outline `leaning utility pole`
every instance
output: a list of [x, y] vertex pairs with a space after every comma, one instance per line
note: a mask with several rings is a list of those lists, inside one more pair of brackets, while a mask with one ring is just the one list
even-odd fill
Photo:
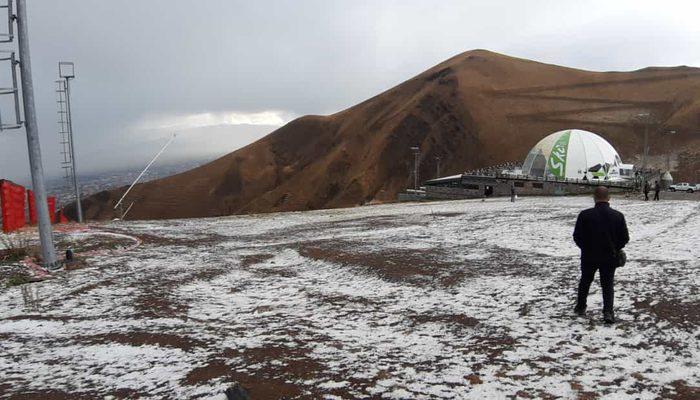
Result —
[[53, 242], [52, 230], [47, 201], [38, 131], [34, 97], [28, 36], [26, 5], [25, 0], [16, 0], [17, 14], [15, 18], [17, 23], [18, 46], [20, 62], [22, 97], [25, 119], [24, 123], [26, 132], [30, 167], [38, 221], [38, 227], [44, 265], [49, 269], [58, 265]]

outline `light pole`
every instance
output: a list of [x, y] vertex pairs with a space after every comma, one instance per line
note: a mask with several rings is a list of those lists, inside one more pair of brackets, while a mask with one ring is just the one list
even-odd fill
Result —
[[414, 189], [418, 190], [419, 188], [419, 167], [420, 155], [420, 151], [419, 147], [416, 146], [409, 148], [413, 151], [414, 155]]
[[35, 199], [36, 210], [38, 215], [38, 227], [42, 252], [43, 262], [47, 268], [51, 269], [58, 265], [53, 241], [51, 223], [48, 208], [38, 131], [34, 97], [28, 36], [27, 16], [25, 0], [16, 0], [17, 9], [18, 45], [20, 62], [22, 97], [25, 119], [24, 123], [27, 137], [29, 160]]
[[440, 177], [440, 166], [441, 158], [438, 156], [435, 157], [436, 163], [436, 179]]
[[640, 113], [636, 115], [636, 118], [644, 123], [644, 134], [642, 164], [642, 170], [647, 168], [649, 148], [648, 143], [649, 125], [651, 122], [651, 117], [650, 113]]
[[65, 111], [67, 132], [67, 141], [69, 156], [71, 162], [70, 169], [72, 173], [72, 180], [76, 202], [76, 210], [77, 218], [79, 223], [83, 223], [83, 216], [81, 202], [81, 196], [79, 182], [77, 176], [76, 158], [75, 153], [73, 135], [72, 114], [70, 98], [70, 80], [75, 77], [73, 62], [59, 62], [59, 77], [65, 80], [64, 91], [65, 89]]
[[668, 138], [666, 142], [667, 146], [666, 153], [666, 168], [669, 173], [670, 173], [671, 167], [671, 152], [672, 150], [671, 141], [670, 137], [674, 136], [677, 132], [674, 130], [669, 130], [665, 132], [662, 134]]

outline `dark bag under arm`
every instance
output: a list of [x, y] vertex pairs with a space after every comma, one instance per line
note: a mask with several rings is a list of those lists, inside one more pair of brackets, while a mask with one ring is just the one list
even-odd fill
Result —
[[[606, 234], [607, 238], [612, 250], [614, 258], [615, 258], [618, 264], [618, 267], [623, 267], [626, 263], [627, 259], [627, 255], [623, 249], [618, 250], [615, 244], [609, 231]], [[604, 217], [608, 222], [609, 227], [610, 225], [610, 221], [607, 215]]]

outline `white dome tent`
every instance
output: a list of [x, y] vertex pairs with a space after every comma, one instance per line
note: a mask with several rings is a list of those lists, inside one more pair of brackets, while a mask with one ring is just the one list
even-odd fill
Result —
[[632, 173], [633, 166], [629, 164], [623, 164], [617, 152], [607, 141], [597, 134], [588, 131], [575, 129], [569, 129], [552, 133], [538, 142], [529, 152], [522, 166], [522, 173], [536, 178], [569, 179], [624, 180], [633, 178]]

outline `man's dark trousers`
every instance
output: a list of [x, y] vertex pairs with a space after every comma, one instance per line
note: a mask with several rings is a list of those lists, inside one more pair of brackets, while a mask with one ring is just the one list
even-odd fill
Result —
[[613, 287], [615, 269], [619, 264], [617, 254], [629, 242], [629, 236], [624, 215], [618, 211], [611, 209], [608, 202], [598, 201], [594, 207], [583, 211], [579, 214], [574, 231], [573, 238], [577, 245], [581, 250], [581, 269], [582, 275], [579, 283], [577, 311], [583, 311], [591, 283], [594, 279], [595, 272], [599, 270], [604, 302], [604, 311], [611, 313], [613, 309], [613, 298], [614, 294]]
[[591, 283], [593, 282], [596, 270], [598, 270], [600, 275], [600, 280], [603, 293], [604, 312], [612, 312], [614, 303], [614, 278], [615, 268], [607, 266], [599, 268], [591, 266], [581, 266], [581, 276], [578, 289], [577, 308], [581, 309], [585, 309], [587, 305], [587, 299]]
[[659, 193], [660, 193], [659, 191], [655, 191], [654, 198], [653, 200], [658, 201], [659, 199]]

